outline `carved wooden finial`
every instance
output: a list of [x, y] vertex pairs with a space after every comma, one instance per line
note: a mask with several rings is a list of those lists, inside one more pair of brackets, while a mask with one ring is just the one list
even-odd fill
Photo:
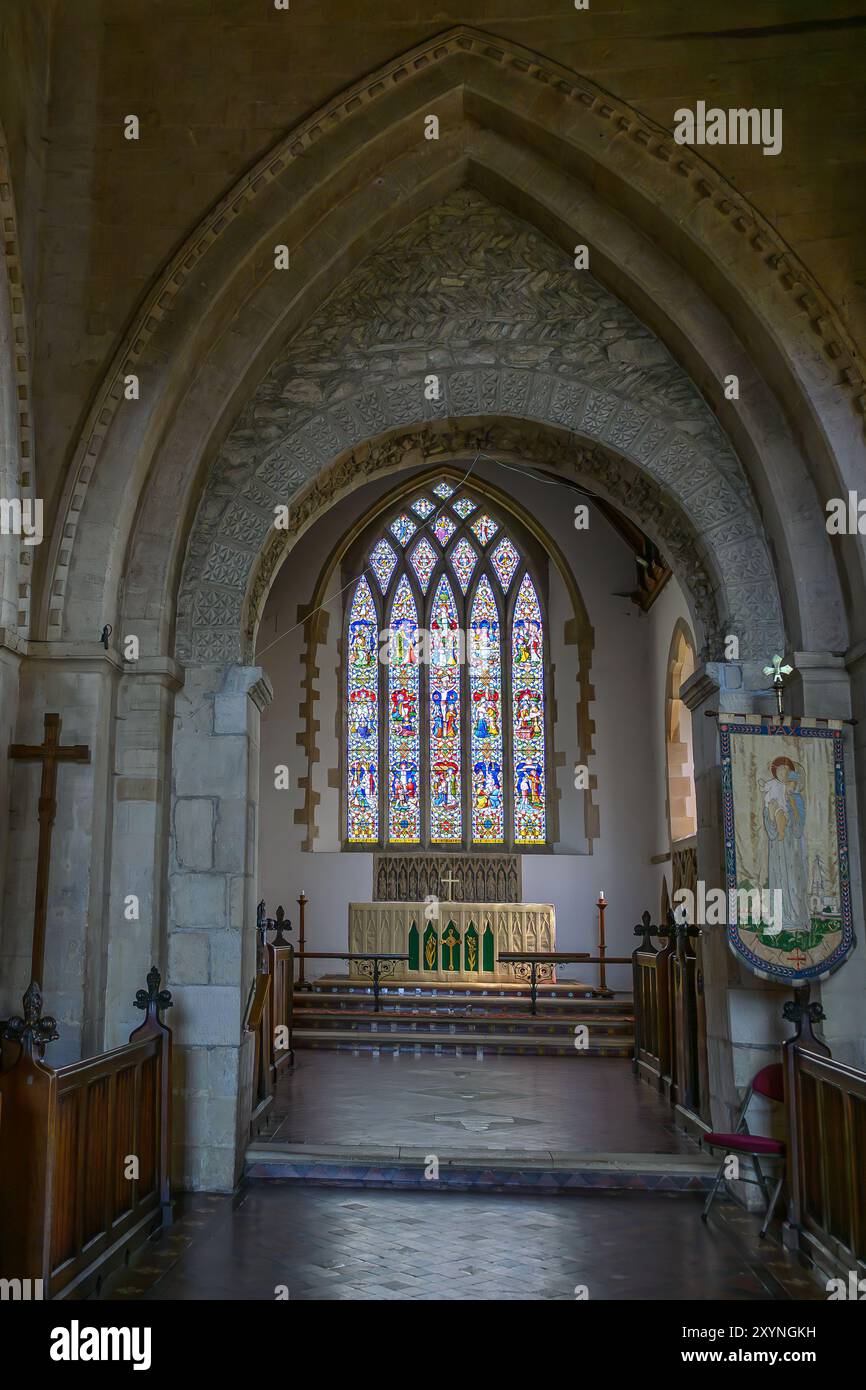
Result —
[[147, 1011], [149, 1017], [158, 1017], [159, 1012], [173, 1005], [171, 993], [167, 990], [160, 990], [161, 977], [157, 967], [153, 965], [147, 976], [147, 990], [141, 989], [137, 991], [134, 1003], [135, 1007]]
[[635, 926], [634, 930], [634, 934], [643, 937], [642, 949], [649, 949], [650, 944], [649, 938], [653, 930], [651, 923], [651, 913], [646, 909], [642, 914], [640, 925]]
[[43, 1000], [39, 984], [34, 980], [30, 984], [23, 997], [24, 1018], [18, 1016], [8, 1019], [3, 1036], [8, 1041], [17, 1041], [27, 1055], [32, 1055], [35, 1047], [41, 1059], [44, 1054], [44, 1050], [48, 1042], [59, 1039], [55, 1017], [49, 1015], [41, 1016]]
[[785, 1021], [796, 1024], [795, 1040], [803, 1040], [807, 1044], [815, 1039], [813, 1024], [826, 1020], [826, 1014], [820, 1002], [809, 1002], [807, 997], [802, 997], [802, 991], [796, 991], [799, 997], [785, 1002], [783, 1008], [783, 1017]]
[[283, 947], [291, 944], [288, 939], [284, 936], [284, 931], [292, 931], [291, 921], [286, 918], [284, 907], [281, 905], [276, 908], [276, 916], [272, 924], [275, 930], [275, 937], [272, 944], [276, 947]]

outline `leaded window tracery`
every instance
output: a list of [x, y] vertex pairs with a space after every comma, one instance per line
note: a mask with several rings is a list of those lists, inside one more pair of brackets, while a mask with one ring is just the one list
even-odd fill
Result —
[[472, 489], [442, 481], [407, 493], [364, 545], [364, 573], [348, 590], [344, 687], [347, 705], [344, 754], [345, 838], [349, 846], [449, 848], [542, 847], [547, 843], [547, 768], [549, 739], [545, 709], [548, 655], [543, 603], [531, 560], [507, 519]]

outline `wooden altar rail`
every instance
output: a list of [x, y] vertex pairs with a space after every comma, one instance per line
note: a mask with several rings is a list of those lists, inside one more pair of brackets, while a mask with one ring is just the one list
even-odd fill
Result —
[[170, 1177], [171, 1031], [159, 1020], [159, 1010], [169, 1005], [171, 996], [159, 990], [159, 974], [154, 970], [148, 975], [148, 991], [139, 991], [136, 1002], [147, 1015], [123, 1047], [54, 1069], [40, 1058], [46, 1043], [57, 1036], [53, 1019], [40, 1019], [41, 995], [33, 984], [25, 997], [25, 1018], [7, 1022], [7, 1039], [11, 1033], [19, 1048], [17, 1057], [0, 1076], [0, 1273], [4, 1279], [41, 1281], [41, 1298], [84, 1297], [147, 1236], [171, 1222]]
[[[279, 907], [275, 919], [266, 918], [262, 902], [258, 914], [258, 967], [246, 1020], [246, 1030], [254, 1033], [254, 1051], [250, 1130], [253, 1137], [261, 1130], [273, 1105], [277, 1084], [284, 1069], [293, 1063], [293, 1009], [295, 954], [293, 946], [282, 934], [292, 928]], [[273, 941], [267, 942], [267, 933], [271, 929], [275, 933]]]
[[821, 1268], [844, 1277], [853, 1270], [859, 1279], [866, 1277], [866, 1073], [836, 1061], [794, 1040], [783, 1046], [789, 1133], [788, 1154], [789, 1213], [787, 1230], [788, 1244], [795, 1244]]

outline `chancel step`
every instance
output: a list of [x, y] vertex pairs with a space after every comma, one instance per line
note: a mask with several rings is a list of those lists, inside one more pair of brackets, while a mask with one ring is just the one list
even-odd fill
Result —
[[[554, 1152], [539, 1150], [511, 1151], [481, 1150], [438, 1153], [439, 1169], [436, 1186], [439, 1190], [470, 1191], [501, 1191], [554, 1194], [621, 1190], [636, 1191], [705, 1192], [716, 1176], [713, 1161], [705, 1154]], [[251, 1143], [246, 1150], [245, 1178], [249, 1181], [261, 1180], [303, 1184], [431, 1191], [428, 1150], [404, 1145], [294, 1144], [277, 1145], [265, 1140]]]
[[484, 1033], [464, 1031], [436, 1031], [420, 1027], [416, 1029], [381, 1029], [377, 1031], [343, 1028], [295, 1029], [293, 1036], [295, 1049], [311, 1048], [358, 1049], [383, 1051], [406, 1050], [502, 1054], [507, 1053], [570, 1056], [598, 1056], [627, 1057], [633, 1055], [633, 1037], [608, 1037], [591, 1034], [586, 1047], [576, 1048], [573, 1033], [540, 1035], [517, 1031]]
[[[530, 999], [521, 994], [503, 998], [483, 998], [478, 995], [458, 994], [388, 994], [383, 990], [379, 996], [379, 1013], [391, 1015], [415, 1015], [419, 1013], [464, 1013], [468, 1016], [516, 1017], [530, 1014]], [[582, 1020], [601, 1019], [632, 1019], [631, 999], [550, 999], [538, 998], [538, 1017], [578, 1017]], [[295, 1017], [308, 1016], [312, 1013], [349, 1011], [354, 1013], [373, 1012], [374, 1006], [373, 991], [336, 991], [332, 994], [295, 994]]]
[[295, 1039], [306, 1030], [327, 1028], [343, 1030], [390, 1032], [408, 1030], [446, 1035], [450, 1032], [485, 1033], [572, 1035], [576, 1026], [585, 1026], [591, 1036], [612, 1036], [629, 1038], [633, 1036], [633, 1019], [571, 1014], [566, 1017], [532, 1016], [527, 1013], [493, 1016], [482, 1011], [409, 1009], [405, 1007], [398, 1012], [345, 1009], [333, 1010], [324, 1008], [296, 1010]]
[[[462, 980], [454, 982], [427, 981], [392, 984], [383, 979], [381, 987], [382, 998], [386, 993], [391, 997], [414, 997], [418, 995], [471, 996], [488, 999], [521, 997], [530, 998], [529, 984], [523, 981], [474, 982]], [[370, 984], [353, 976], [321, 976], [299, 993], [299, 998], [307, 997], [311, 994], [340, 992], [365, 994], [370, 992]], [[572, 998], [592, 1000], [599, 992], [596, 986], [578, 981], [560, 980], [554, 983], [539, 983], [537, 993], [539, 1001], [543, 998]], [[604, 996], [599, 995], [597, 1002], [603, 1004], [612, 1002], [606, 992]], [[630, 994], [623, 994], [620, 999], [630, 1000]]]
[[[295, 993], [293, 1042], [295, 1048], [391, 1051], [438, 1051], [472, 1053], [612, 1057], [631, 1057], [634, 1044], [634, 1020], [631, 997], [625, 994], [616, 999], [590, 999], [581, 985], [565, 981], [540, 989], [536, 1016], [531, 1015], [528, 988], [519, 982], [477, 986], [462, 981], [453, 986], [432, 981], [418, 987], [392, 986], [381, 990], [377, 1012], [370, 986], [338, 976], [318, 979], [310, 990]], [[586, 1028], [585, 1045], [575, 1046], [578, 1028]]]

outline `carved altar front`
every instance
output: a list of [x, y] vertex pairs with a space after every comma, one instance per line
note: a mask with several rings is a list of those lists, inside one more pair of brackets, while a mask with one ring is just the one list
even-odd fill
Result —
[[[410, 983], [449, 982], [515, 981], [521, 979], [515, 965], [499, 965], [499, 953], [551, 951], [556, 947], [555, 910], [552, 904], [516, 904], [438, 901], [433, 912], [429, 901], [349, 903], [348, 949], [353, 952], [408, 953], [409, 963], [397, 962], [388, 978]], [[361, 962], [350, 962], [350, 976], [363, 976]]]

